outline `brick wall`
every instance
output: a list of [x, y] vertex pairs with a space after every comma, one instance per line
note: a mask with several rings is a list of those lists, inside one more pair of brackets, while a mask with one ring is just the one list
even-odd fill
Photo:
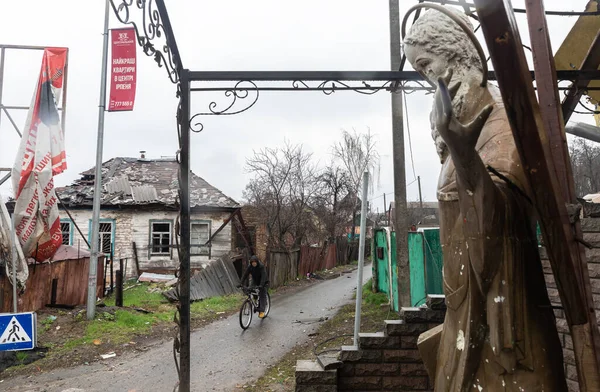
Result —
[[268, 235], [266, 225], [263, 218], [262, 218], [259, 210], [252, 206], [247, 205], [242, 207], [242, 215], [247, 227], [254, 227], [255, 233], [255, 253], [259, 258], [260, 260], [265, 261], [266, 259]]
[[342, 363], [337, 370], [324, 370], [316, 366], [316, 362], [306, 361], [299, 361], [296, 373], [296, 392], [363, 391], [395, 391], [400, 390], [423, 391], [434, 391], [417, 348], [417, 341], [420, 334], [442, 323], [445, 313], [442, 296], [441, 301], [430, 301], [429, 308], [402, 308], [402, 320], [385, 321], [384, 332], [359, 334], [359, 347], [343, 346], [339, 358]]
[[[600, 324], [600, 218], [584, 218], [581, 222], [585, 240], [597, 249], [586, 249], [589, 273], [597, 317]], [[563, 347], [565, 370], [569, 391], [574, 392], [579, 392], [573, 344], [563, 310], [557, 309], [555, 311], [557, 327]], [[558, 290], [556, 284], [548, 259], [545, 248], [540, 248], [540, 253], [545, 272], [547, 288], [550, 300], [554, 306], [562, 307]]]

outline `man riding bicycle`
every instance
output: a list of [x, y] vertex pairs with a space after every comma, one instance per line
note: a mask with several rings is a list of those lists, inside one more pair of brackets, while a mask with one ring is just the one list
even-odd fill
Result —
[[241, 282], [245, 282], [249, 275], [251, 275], [253, 284], [258, 286], [259, 290], [259, 304], [258, 308], [259, 314], [259, 318], [265, 318], [265, 313], [264, 313], [266, 301], [267, 301], [266, 296], [267, 291], [266, 286], [268, 283], [268, 278], [265, 266], [261, 263], [256, 255], [253, 255], [250, 259], [250, 264], [241, 279]]

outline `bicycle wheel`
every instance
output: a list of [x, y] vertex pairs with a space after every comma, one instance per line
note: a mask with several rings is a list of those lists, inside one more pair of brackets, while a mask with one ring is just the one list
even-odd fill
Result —
[[264, 309], [264, 316], [265, 318], [268, 316], [270, 309], [270, 304], [271, 306], [270, 300], [270, 296], [268, 292], [266, 294], [266, 303]]
[[253, 311], [251, 302], [249, 300], [245, 300], [245, 301], [240, 309], [239, 318], [241, 328], [245, 330], [248, 328], [252, 320], [252, 315]]

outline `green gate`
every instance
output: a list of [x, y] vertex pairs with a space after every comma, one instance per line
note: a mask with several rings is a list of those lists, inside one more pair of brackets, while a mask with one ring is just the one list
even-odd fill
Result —
[[[409, 262], [411, 306], [419, 306], [425, 303], [428, 294], [443, 294], [443, 283], [442, 272], [443, 260], [438, 228], [430, 228], [408, 233], [408, 248]], [[386, 229], [381, 228], [374, 230], [372, 251], [373, 255], [373, 267], [374, 283], [377, 291], [387, 294], [389, 299], [391, 288], [394, 310], [399, 311], [395, 232], [391, 232], [390, 237], [391, 241], [388, 242], [388, 233]], [[390, 256], [389, 242], [391, 242], [391, 261]]]

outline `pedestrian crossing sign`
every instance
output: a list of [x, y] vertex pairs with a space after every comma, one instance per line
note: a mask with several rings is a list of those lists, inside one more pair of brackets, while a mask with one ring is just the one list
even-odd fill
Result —
[[36, 315], [33, 311], [26, 313], [10, 313], [0, 314], [0, 351], [10, 351], [29, 350], [35, 348], [37, 338]]

